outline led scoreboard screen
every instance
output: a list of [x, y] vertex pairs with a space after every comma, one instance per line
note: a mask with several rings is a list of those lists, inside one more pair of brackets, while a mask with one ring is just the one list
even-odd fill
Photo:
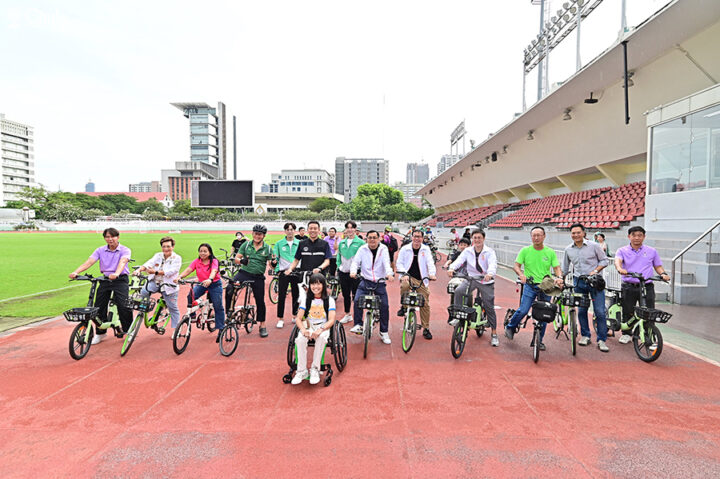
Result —
[[244, 208], [252, 208], [254, 203], [253, 185], [253, 181], [216, 180], [192, 181], [191, 194], [191, 206], [196, 207]]

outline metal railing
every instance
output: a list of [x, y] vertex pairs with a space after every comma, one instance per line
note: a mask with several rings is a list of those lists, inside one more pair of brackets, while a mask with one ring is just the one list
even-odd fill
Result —
[[683, 266], [683, 258], [685, 253], [687, 252], [704, 238], [709, 235], [708, 248], [708, 254], [707, 259], [710, 260], [712, 252], [712, 233], [720, 224], [720, 220], [719, 220], [689, 244], [681, 251], [673, 257], [671, 267], [671, 281], [670, 302], [675, 303], [674, 298], [675, 300], [676, 266], [677, 259], [680, 259], [680, 284], [682, 284]]

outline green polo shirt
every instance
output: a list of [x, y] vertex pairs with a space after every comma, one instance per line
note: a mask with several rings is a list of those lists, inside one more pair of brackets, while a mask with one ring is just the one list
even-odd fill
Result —
[[238, 252], [244, 256], [248, 257], [249, 261], [247, 265], [241, 265], [241, 269], [251, 274], [260, 275], [264, 275], [266, 266], [268, 261], [271, 257], [271, 247], [263, 241], [262, 246], [257, 250], [255, 249], [253, 241], [246, 241], [240, 248]]
[[284, 238], [275, 243], [273, 249], [273, 253], [278, 259], [278, 263], [275, 269], [276, 272], [287, 269], [294, 260], [295, 256], [300, 240], [294, 238], [292, 242], [288, 242], [286, 238]]
[[515, 261], [524, 266], [524, 275], [527, 277], [533, 277], [533, 283], [540, 283], [545, 276], [552, 274], [552, 268], [559, 266], [559, 262], [554, 250], [546, 246], [541, 250], [537, 250], [531, 245], [521, 249]]

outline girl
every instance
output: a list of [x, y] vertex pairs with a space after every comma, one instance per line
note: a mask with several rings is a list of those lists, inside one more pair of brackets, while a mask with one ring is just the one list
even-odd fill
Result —
[[[330, 335], [330, 331], [335, 321], [335, 303], [332, 297], [328, 296], [325, 277], [319, 273], [314, 273], [309, 280], [309, 290], [307, 294], [301, 288], [298, 314], [296, 320], [296, 325], [300, 329], [295, 341], [297, 352], [297, 369], [292, 381], [292, 385], [298, 385], [305, 379], [309, 377], [310, 384], [316, 384], [320, 382], [320, 370], [326, 344]], [[315, 339], [314, 351], [312, 364], [308, 376], [307, 363], [307, 355], [308, 343], [309, 339]]]
[[[194, 295], [196, 299], [200, 297], [207, 292], [214, 309], [215, 315], [215, 321], [218, 334], [215, 342], [219, 342], [220, 334], [224, 327], [225, 315], [222, 298], [222, 294], [223, 288], [219, 273], [219, 262], [214, 256], [211, 246], [206, 243], [202, 243], [197, 250], [199, 255], [178, 277], [182, 279], [189, 275], [193, 271], [195, 271], [197, 278], [201, 283], [194, 286]], [[191, 299], [190, 294], [188, 296], [188, 303]]]

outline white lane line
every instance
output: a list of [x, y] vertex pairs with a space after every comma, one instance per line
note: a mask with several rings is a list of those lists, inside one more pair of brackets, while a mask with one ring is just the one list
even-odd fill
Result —
[[43, 291], [29, 294], [0, 300], [0, 303], [5, 302], [21, 299], [53, 292], [59, 291], [80, 286], [85, 286], [82, 284], [76, 284], [60, 288]]

